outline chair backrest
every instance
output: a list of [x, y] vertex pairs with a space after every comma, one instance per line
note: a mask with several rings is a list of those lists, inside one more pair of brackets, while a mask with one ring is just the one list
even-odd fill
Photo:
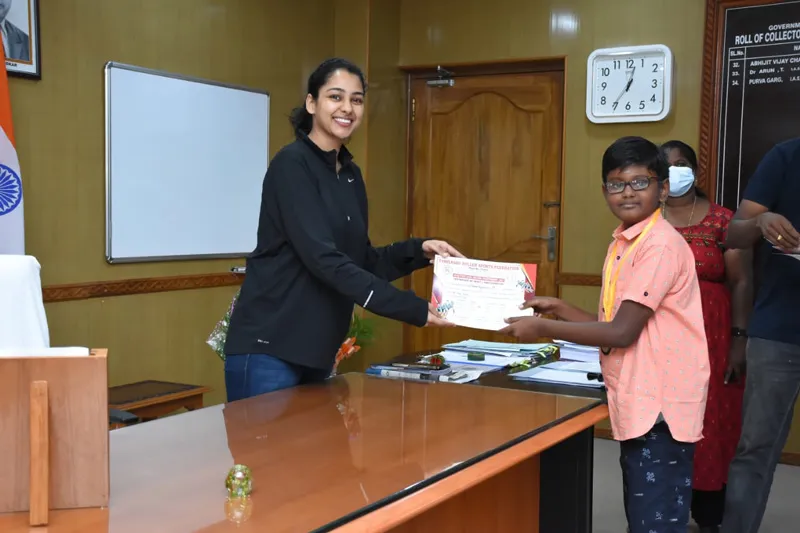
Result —
[[49, 330], [43, 300], [40, 274], [41, 266], [35, 257], [24, 255], [0, 255], [0, 349], [36, 350], [50, 347]]

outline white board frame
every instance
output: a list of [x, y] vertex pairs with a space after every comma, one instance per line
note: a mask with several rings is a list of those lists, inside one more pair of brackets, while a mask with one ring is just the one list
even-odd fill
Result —
[[[112, 264], [152, 262], [179, 261], [236, 258], [242, 258], [251, 253], [252, 249], [234, 253], [182, 255], [149, 256], [135, 257], [114, 257], [112, 247], [113, 222], [112, 215], [112, 197], [111, 118], [110, 107], [111, 91], [110, 74], [112, 69], [121, 69], [186, 81], [245, 91], [265, 95], [267, 99], [267, 149], [267, 154], [269, 158], [269, 147], [270, 127], [269, 127], [271, 96], [268, 91], [239, 85], [231, 84], [154, 69], [112, 61], [108, 61], [104, 67], [104, 98], [105, 102], [104, 117], [105, 139], [105, 209], [106, 231], [106, 245], [105, 256], [107, 263]], [[257, 228], [253, 227], [254, 243]], [[264, 172], [268, 169], [265, 165]]]

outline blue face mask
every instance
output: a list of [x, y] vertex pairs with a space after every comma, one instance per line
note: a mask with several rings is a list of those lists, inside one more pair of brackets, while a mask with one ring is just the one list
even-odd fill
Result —
[[689, 167], [683, 167], [671, 166], [669, 169], [669, 196], [674, 197], [679, 197], [685, 195], [691, 188], [695, 181], [694, 171]]

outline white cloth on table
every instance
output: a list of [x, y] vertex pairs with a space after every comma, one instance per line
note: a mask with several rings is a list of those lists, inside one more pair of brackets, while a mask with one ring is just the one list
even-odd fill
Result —
[[49, 348], [50, 342], [48, 325], [43, 302], [41, 279], [40, 274], [41, 266], [36, 258], [28, 255], [0, 255], [0, 349], [13, 350], [35, 350]]

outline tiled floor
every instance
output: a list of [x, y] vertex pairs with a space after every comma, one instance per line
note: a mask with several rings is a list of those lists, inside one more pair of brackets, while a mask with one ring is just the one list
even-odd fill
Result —
[[[595, 439], [594, 472], [593, 533], [624, 533], [626, 528], [621, 496], [622, 492], [619, 462], [619, 445], [611, 440]], [[797, 494], [800, 494], [800, 467], [779, 465], [776, 474], [764, 521], [759, 533], [785, 533], [789, 531], [798, 531], [794, 528], [800, 517], [800, 513]], [[788, 529], [787, 524], [796, 524]]]

